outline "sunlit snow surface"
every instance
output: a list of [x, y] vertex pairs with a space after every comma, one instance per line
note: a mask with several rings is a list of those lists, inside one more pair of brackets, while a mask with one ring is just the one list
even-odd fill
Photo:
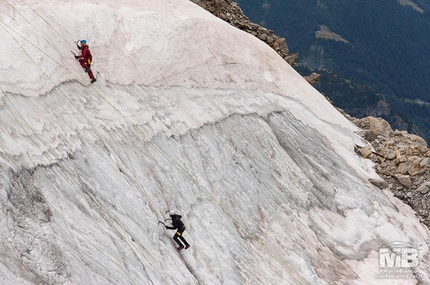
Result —
[[[414, 269], [423, 277], [421, 285], [429, 282], [428, 230], [419, 223], [410, 209], [390, 194], [373, 187], [367, 179], [378, 179], [368, 161], [359, 159], [353, 151], [354, 144], [365, 144], [355, 133], [356, 129], [271, 49], [257, 39], [230, 26], [188, 1], [178, 0], [103, 2], [38, 0], [0, 2], [1, 34], [0, 57], [0, 180], [1, 200], [0, 284], [420, 284], [416, 279], [379, 279], [379, 249], [390, 243], [403, 242], [419, 250], [419, 265]], [[171, 238], [175, 232], [166, 230], [157, 222], [164, 219], [166, 209], [174, 209], [182, 214], [187, 228], [183, 236], [192, 244], [189, 250], [177, 252]], [[93, 69], [98, 80], [93, 86], [70, 52], [77, 50], [72, 41], [87, 38], [94, 57]]]

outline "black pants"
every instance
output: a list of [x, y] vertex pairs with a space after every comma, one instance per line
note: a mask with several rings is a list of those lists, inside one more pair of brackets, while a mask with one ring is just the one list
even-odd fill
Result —
[[183, 244], [182, 245], [181, 240], [184, 244], [184, 245], [188, 245], [188, 243], [184, 238], [182, 235], [185, 230], [185, 226], [180, 228], [179, 228], [173, 237], [173, 238], [175, 241], [179, 246], [183, 246]]

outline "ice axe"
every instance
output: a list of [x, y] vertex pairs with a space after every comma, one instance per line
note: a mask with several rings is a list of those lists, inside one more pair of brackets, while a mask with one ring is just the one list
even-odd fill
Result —
[[163, 221], [159, 221], [158, 224], [163, 224], [165, 226], [167, 225], [164, 223], [165, 222], [173, 220], [171, 219], [165, 219], [164, 218], [164, 222], [161, 222]]

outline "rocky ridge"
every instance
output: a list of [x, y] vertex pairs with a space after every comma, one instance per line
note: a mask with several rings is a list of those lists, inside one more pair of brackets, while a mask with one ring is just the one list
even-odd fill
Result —
[[359, 119], [346, 116], [363, 130], [361, 134], [367, 144], [363, 146], [356, 146], [355, 150], [357, 154], [364, 158], [372, 160], [375, 164], [375, 170], [384, 181], [370, 181], [382, 189], [388, 188], [396, 196], [414, 209], [421, 222], [430, 228], [430, 151], [425, 140], [416, 135], [410, 134], [406, 131], [393, 130], [387, 121], [381, 118], [369, 117]]

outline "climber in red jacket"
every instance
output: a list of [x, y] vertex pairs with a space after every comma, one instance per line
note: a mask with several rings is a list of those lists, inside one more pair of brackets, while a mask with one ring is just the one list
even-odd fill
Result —
[[88, 74], [91, 80], [91, 83], [94, 83], [96, 80], [91, 69], [92, 57], [89, 47], [86, 43], [87, 43], [86, 40], [80, 40], [81, 45], [79, 45], [77, 41], [76, 44], [79, 50], [81, 50], [81, 55], [75, 55], [75, 58], [79, 60], [79, 62], [84, 69]]

